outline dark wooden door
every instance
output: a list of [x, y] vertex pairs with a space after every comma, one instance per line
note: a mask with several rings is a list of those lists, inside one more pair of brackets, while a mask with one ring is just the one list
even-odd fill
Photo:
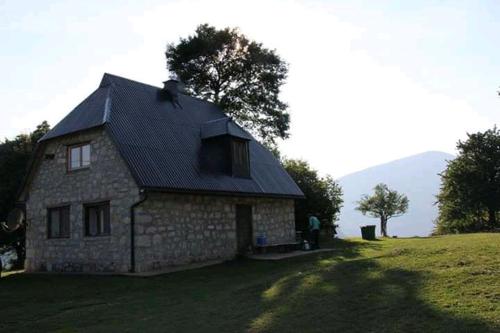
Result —
[[247, 253], [252, 244], [253, 233], [252, 232], [252, 205], [236, 205], [236, 225], [237, 241], [237, 245], [238, 253], [243, 254]]

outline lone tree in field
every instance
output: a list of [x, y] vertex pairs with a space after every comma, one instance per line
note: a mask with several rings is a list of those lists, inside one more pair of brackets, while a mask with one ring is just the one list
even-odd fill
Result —
[[168, 44], [166, 51], [167, 66], [170, 72], [175, 73], [185, 85], [187, 93], [213, 102], [218, 105], [230, 116], [258, 137], [264, 143], [269, 146], [275, 146], [275, 140], [279, 138], [284, 139], [288, 137], [290, 118], [287, 108], [287, 104], [279, 99], [280, 88], [285, 82], [288, 71], [288, 65], [277, 55], [275, 51], [264, 48], [262, 44], [250, 40], [236, 29], [227, 28], [220, 30], [206, 24], [197, 27], [195, 34], [186, 38], [181, 38], [177, 44]]
[[408, 210], [409, 200], [405, 195], [389, 189], [385, 184], [382, 183], [375, 186], [374, 190], [374, 194], [370, 196], [364, 195], [358, 203], [357, 210], [361, 211], [362, 214], [377, 218], [380, 218], [380, 223], [381, 233], [383, 237], [387, 237], [387, 223], [390, 218], [401, 216]]
[[439, 215], [437, 221], [437, 233], [469, 232], [493, 229], [500, 227], [498, 216], [500, 209], [500, 132], [495, 126], [493, 129], [468, 135], [468, 139], [464, 142], [459, 141], [457, 145], [458, 155], [455, 159], [449, 162], [447, 168], [441, 175], [442, 184], [438, 198]]

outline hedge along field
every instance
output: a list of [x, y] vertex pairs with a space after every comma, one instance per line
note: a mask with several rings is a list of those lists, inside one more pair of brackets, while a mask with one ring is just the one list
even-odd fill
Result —
[[337, 240], [330, 244], [337, 250], [327, 253], [319, 253], [276, 262], [240, 260], [209, 267], [148, 278], [117, 276], [93, 276], [34, 274], [12, 274], [0, 279], [0, 331], [17, 332], [47, 331], [68, 332], [150, 331], [191, 332], [426, 332], [500, 332], [500, 234], [473, 234], [465, 235], [407, 239], [387, 239], [375, 241], [349, 240]]

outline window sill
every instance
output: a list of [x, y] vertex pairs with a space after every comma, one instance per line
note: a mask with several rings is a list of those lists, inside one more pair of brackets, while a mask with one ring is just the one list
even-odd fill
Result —
[[102, 240], [111, 239], [111, 235], [98, 235], [96, 236], [85, 236], [84, 235], [83, 240], [87, 241], [87, 240], [91, 241], [98, 240]]
[[87, 166], [78, 168], [71, 169], [67, 169], [67, 174], [69, 174], [83, 171], [91, 169], [90, 168], [90, 166]]

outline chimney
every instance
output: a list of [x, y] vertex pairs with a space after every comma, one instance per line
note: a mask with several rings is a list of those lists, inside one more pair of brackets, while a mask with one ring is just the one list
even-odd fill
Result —
[[178, 106], [181, 107], [181, 106], [178, 101], [178, 97], [181, 92], [182, 94], [184, 90], [184, 86], [183, 84], [177, 76], [178, 75], [172, 75], [170, 79], [166, 81], [163, 82], [164, 86], [163, 91], [166, 92], [174, 106]]
[[177, 97], [179, 93], [179, 81], [176, 79], [170, 79], [168, 80], [163, 82], [164, 84], [164, 90], [169, 93], [170, 96], [175, 97], [173, 96]]

